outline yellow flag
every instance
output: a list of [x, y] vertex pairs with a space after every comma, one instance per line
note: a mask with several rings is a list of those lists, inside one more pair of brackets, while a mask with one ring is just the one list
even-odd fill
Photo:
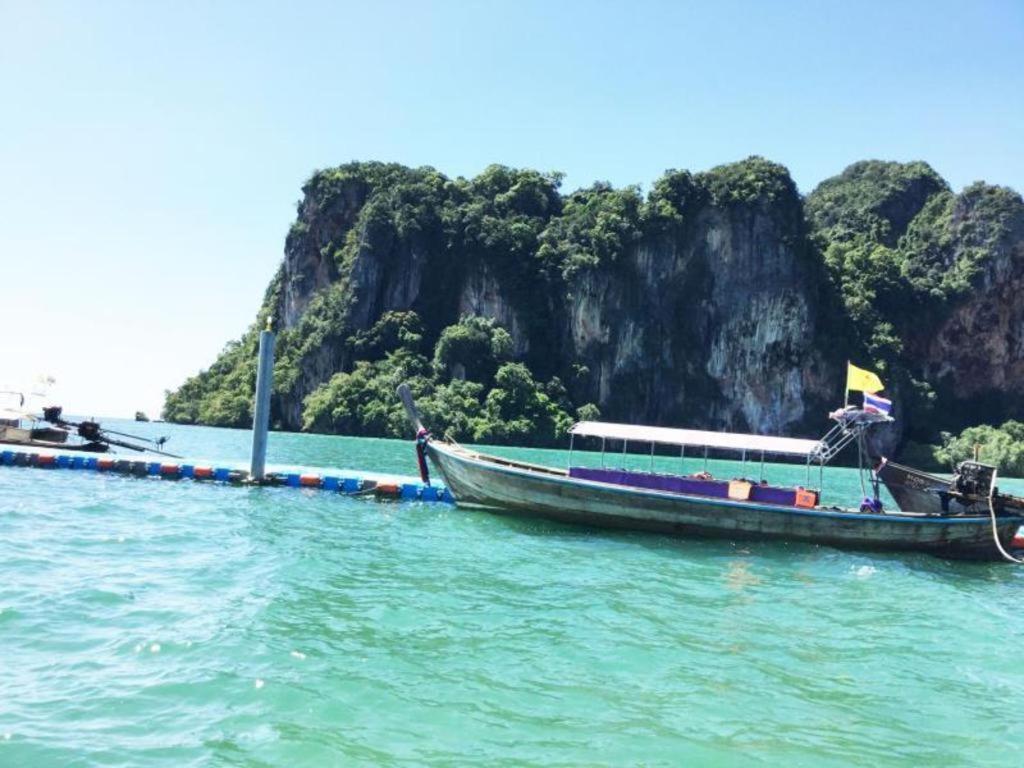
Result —
[[883, 383], [875, 373], [859, 368], [848, 362], [847, 387], [847, 391], [860, 391], [870, 393], [875, 393], [884, 389]]

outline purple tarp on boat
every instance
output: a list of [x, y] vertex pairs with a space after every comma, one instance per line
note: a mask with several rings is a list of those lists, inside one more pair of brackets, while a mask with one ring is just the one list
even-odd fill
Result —
[[[598, 482], [669, 492], [717, 498], [727, 498], [729, 486], [727, 481], [702, 479], [698, 478], [635, 472], [614, 469], [573, 467], [569, 469], [570, 477]], [[749, 497], [751, 501], [791, 506], [795, 505], [795, 490], [754, 484]]]

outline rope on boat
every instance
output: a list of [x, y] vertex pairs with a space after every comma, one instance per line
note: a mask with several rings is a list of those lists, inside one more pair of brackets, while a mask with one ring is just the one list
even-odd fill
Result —
[[1000, 541], [996, 520], [996, 515], [994, 507], [994, 492], [997, 474], [998, 470], [994, 470], [989, 492], [988, 497], [988, 503], [994, 541], [997, 548], [1003, 558], [1010, 562], [1018, 564], [1024, 564], [1024, 559], [1016, 558], [1007, 552]]

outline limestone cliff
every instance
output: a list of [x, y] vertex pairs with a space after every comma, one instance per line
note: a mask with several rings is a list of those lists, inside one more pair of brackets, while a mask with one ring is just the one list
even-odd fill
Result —
[[1020, 415], [1024, 406], [1024, 233], [1024, 206], [1019, 195], [1006, 189], [977, 183], [949, 201], [950, 213], [946, 228], [950, 243], [942, 257], [943, 265], [954, 270], [966, 263], [970, 273], [970, 288], [954, 301], [929, 333], [911, 333], [911, 359], [919, 366], [923, 378], [933, 381], [953, 407], [973, 409], [976, 421], [992, 421]]
[[889, 369], [904, 411], [904, 422], [923, 439], [929, 429], [958, 429], [966, 424], [1018, 417], [1024, 403], [1024, 306], [1019, 299], [1024, 277], [1024, 202], [1015, 191], [978, 182], [955, 195], [928, 165], [869, 162], [854, 164], [841, 175], [822, 184], [807, 198], [807, 211], [816, 231], [817, 243], [836, 282], [861, 349]]
[[[1001, 416], [1024, 403], [1024, 310], [1016, 297], [1024, 282], [1024, 210], [1018, 194], [979, 184], [956, 196], [928, 165], [862, 162], [817, 188], [804, 202], [784, 168], [757, 157], [705, 172], [668, 171], [644, 197], [637, 188], [616, 189], [600, 184], [563, 196], [557, 175], [493, 166], [475, 179], [451, 179], [433, 169], [358, 162], [313, 175], [286, 240], [284, 261], [261, 310], [281, 330], [273, 411], [279, 427], [300, 429], [310, 396], [346, 372], [370, 376], [359, 360], [380, 361], [443, 385], [441, 370], [428, 361], [443, 332], [466, 314], [492, 318], [511, 337], [507, 357], [520, 361], [560, 408], [596, 404], [605, 419], [807, 435], [821, 431], [826, 410], [842, 398], [843, 367], [848, 356], [881, 370], [913, 428], [925, 432], [948, 407], [980, 405]], [[246, 361], [255, 338], [252, 331], [211, 368], [168, 396], [169, 419], [243, 424], [252, 368]], [[498, 412], [487, 393], [500, 385], [487, 376], [476, 390], [460, 390], [461, 403]], [[358, 392], [332, 411], [372, 408]], [[362, 421], [356, 429], [388, 435], [389, 421]], [[445, 368], [457, 378], [467, 366]]]
[[[681, 423], [769, 433], [788, 432], [807, 420], [809, 429], [819, 425], [825, 404], [839, 395], [834, 376], [838, 360], [821, 352], [818, 301], [822, 273], [807, 250], [799, 197], [788, 176], [780, 176], [780, 189], [736, 202], [701, 194], [682, 202], [675, 219], [628, 248], [618, 269], [588, 269], [568, 284], [568, 349], [590, 369], [582, 399], [596, 401], [610, 418], [649, 423]], [[764, 173], [781, 173], [781, 169], [766, 167]]]

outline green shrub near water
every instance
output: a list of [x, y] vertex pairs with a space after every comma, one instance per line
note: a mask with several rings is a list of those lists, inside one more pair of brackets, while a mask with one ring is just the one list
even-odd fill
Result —
[[207, 371], [190, 378], [174, 393], [167, 392], [162, 418], [173, 422], [191, 424], [208, 424], [239, 427], [251, 426], [253, 393], [255, 389], [257, 334], [251, 331], [240, 341], [229, 342], [214, 365]]
[[1024, 477], [1024, 423], [1009, 419], [1000, 426], [982, 425], [970, 427], [957, 434], [941, 433], [941, 443], [933, 444], [909, 443], [901, 454], [900, 461], [933, 472], [951, 473], [960, 462], [974, 459], [976, 448], [979, 461], [996, 466], [1002, 475], [1018, 478]]
[[1014, 477], [1024, 477], [1024, 424], [1010, 419], [998, 427], [987, 425], [981, 425], [968, 428], [955, 437], [946, 435], [943, 444], [937, 447], [934, 452], [937, 461], [946, 467], [950, 467], [962, 461], [973, 458], [976, 445], [978, 449], [979, 460], [985, 463], [995, 465], [1002, 474]]
[[[420, 327], [414, 313], [391, 313], [362, 338], [375, 343], [380, 336], [390, 336], [399, 345], [379, 359], [358, 361], [352, 371], [337, 373], [304, 400], [303, 423], [304, 430], [402, 437], [409, 436], [408, 420], [394, 392], [401, 382], [409, 383], [425, 421], [437, 434], [447, 434], [458, 440], [498, 444], [551, 445], [563, 439], [573, 421], [565, 390], [557, 378], [542, 385], [522, 363], [504, 361], [511, 350], [511, 336], [491, 320], [468, 316], [442, 331], [431, 361], [417, 350], [420, 336], [407, 330]], [[599, 411], [592, 404], [579, 409], [592, 419]]]

